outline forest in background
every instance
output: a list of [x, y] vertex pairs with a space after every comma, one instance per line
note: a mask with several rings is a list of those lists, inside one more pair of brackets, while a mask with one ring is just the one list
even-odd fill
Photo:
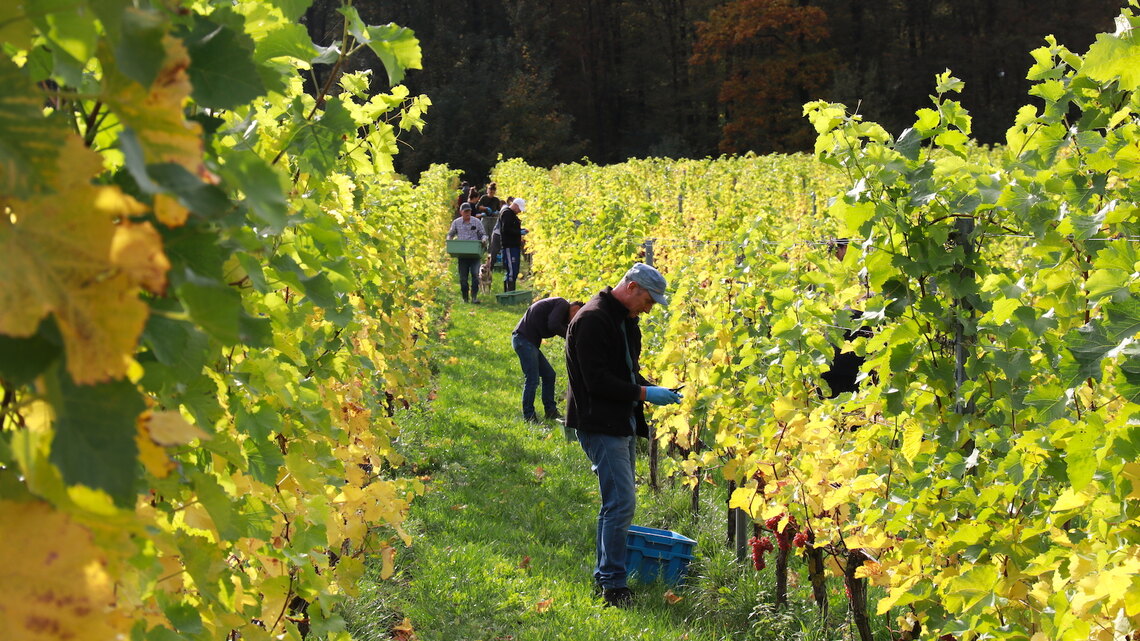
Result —
[[[397, 23], [414, 29], [423, 49], [423, 72], [412, 73], [405, 82], [413, 94], [426, 93], [433, 103], [424, 132], [405, 137], [396, 170], [414, 179], [432, 163], [445, 163], [482, 183], [499, 154], [547, 167], [584, 158], [603, 165], [642, 156], [703, 157], [724, 153], [809, 151], [815, 134], [802, 114], [802, 104], [817, 98], [844, 103], [897, 134], [912, 121], [915, 108], [927, 103], [935, 75], [949, 68], [967, 84], [961, 101], [973, 117], [973, 136], [981, 143], [1002, 142], [1010, 114], [1025, 102], [1030, 52], [1050, 34], [1075, 51], [1088, 47], [1097, 32], [1110, 32], [1121, 0], [783, 0], [402, 0], [357, 2], [358, 11], [369, 24]], [[316, 0], [302, 18], [316, 44], [329, 45], [342, 32], [338, 0]], [[381, 63], [371, 54], [355, 58], [351, 70], [371, 68], [377, 93], [387, 86]], [[325, 66], [316, 70], [318, 83], [333, 71]]]

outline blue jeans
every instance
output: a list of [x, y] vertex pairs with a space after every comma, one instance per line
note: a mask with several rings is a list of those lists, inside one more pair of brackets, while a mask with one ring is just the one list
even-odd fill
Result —
[[596, 530], [596, 562], [594, 577], [596, 583], [607, 589], [627, 587], [627, 536], [636, 508], [635, 466], [636, 454], [636, 436], [613, 436], [577, 430], [578, 439], [592, 464], [592, 468], [598, 478], [601, 501]]
[[542, 393], [542, 403], [547, 414], [553, 414], [557, 412], [557, 405], [555, 399], [555, 383], [556, 373], [538, 346], [516, 334], [512, 334], [512, 345], [519, 359], [524, 377], [522, 400], [522, 411], [524, 418], [535, 417], [534, 400], [541, 379]]
[[470, 282], [470, 295], [472, 300], [477, 300], [479, 291], [479, 285], [478, 272], [480, 261], [479, 257], [460, 257], [458, 260], [458, 272], [462, 296], [464, 301], [468, 300], [469, 295], [468, 278]]
[[502, 252], [505, 271], [504, 284], [504, 291], [512, 291], [514, 290], [520, 267], [520, 247], [512, 247], [510, 248], [503, 248]]

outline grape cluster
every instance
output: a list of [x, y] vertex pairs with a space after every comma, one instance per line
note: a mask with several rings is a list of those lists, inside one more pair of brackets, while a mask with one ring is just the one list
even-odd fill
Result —
[[774, 550], [774, 546], [769, 536], [759, 537], [753, 536], [749, 541], [752, 551], [752, 557], [754, 568], [758, 571], [762, 570], [767, 566], [764, 557], [765, 554]]

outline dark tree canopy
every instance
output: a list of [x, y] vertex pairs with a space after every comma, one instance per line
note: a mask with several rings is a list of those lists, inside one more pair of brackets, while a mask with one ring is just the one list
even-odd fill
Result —
[[[523, 158], [540, 167], [587, 158], [602, 164], [643, 156], [700, 157], [723, 153], [809, 150], [814, 136], [801, 115], [803, 102], [819, 98], [844, 102], [896, 133], [911, 124], [914, 110], [927, 104], [935, 75], [948, 68], [967, 83], [961, 102], [972, 112], [975, 136], [984, 143], [1001, 142], [1011, 116], [1025, 101], [1030, 52], [1050, 33], [1074, 50], [1084, 50], [1098, 32], [1110, 30], [1122, 0], [721, 0], [359, 0], [355, 5], [369, 24], [393, 22], [414, 28], [423, 48], [423, 71], [412, 72], [405, 81], [414, 94], [426, 93], [433, 102], [423, 134], [405, 136], [397, 169], [414, 178], [434, 162], [461, 168], [468, 179], [482, 183], [499, 156]], [[316, 42], [327, 45], [339, 36], [339, 0], [316, 0], [303, 18]], [[360, 57], [356, 68], [375, 68], [376, 91], [383, 91], [385, 76], [377, 60]]]

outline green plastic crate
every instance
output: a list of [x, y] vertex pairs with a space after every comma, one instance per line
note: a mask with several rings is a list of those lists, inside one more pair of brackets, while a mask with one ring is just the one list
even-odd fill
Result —
[[449, 239], [446, 242], [447, 253], [453, 256], [460, 257], [481, 257], [482, 253], [482, 243], [478, 240], [471, 240]]
[[495, 294], [497, 303], [501, 305], [506, 305], [529, 304], [533, 298], [533, 291], [529, 290], [515, 290], [517, 291], [503, 292]]

